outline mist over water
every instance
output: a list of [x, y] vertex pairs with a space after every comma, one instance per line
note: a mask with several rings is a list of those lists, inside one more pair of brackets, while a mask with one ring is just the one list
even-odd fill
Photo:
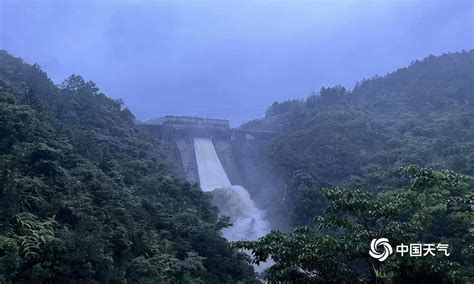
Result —
[[219, 209], [221, 214], [229, 216], [233, 225], [223, 230], [224, 237], [231, 241], [244, 240], [255, 240], [264, 235], [270, 231], [269, 222], [266, 220], [264, 211], [258, 208], [247, 190], [243, 187], [239, 185], [231, 185], [229, 180], [219, 159], [211, 139], [199, 138], [194, 138], [194, 144], [200, 182], [202, 190], [211, 193], [213, 197], [213, 202]]

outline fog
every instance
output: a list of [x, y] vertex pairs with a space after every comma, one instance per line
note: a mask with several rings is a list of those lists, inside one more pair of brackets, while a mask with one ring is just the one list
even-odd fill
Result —
[[143, 121], [169, 114], [195, 115], [230, 119], [233, 126], [264, 114], [265, 110], [273, 101], [304, 97], [323, 86], [341, 84], [350, 89], [358, 80], [389, 72], [428, 55], [473, 48], [473, 1], [230, 1], [18, 1], [2, 0], [0, 4], [0, 48], [31, 63], [38, 63], [57, 84], [70, 74], [75, 73], [95, 82], [107, 96], [123, 99], [139, 120]]

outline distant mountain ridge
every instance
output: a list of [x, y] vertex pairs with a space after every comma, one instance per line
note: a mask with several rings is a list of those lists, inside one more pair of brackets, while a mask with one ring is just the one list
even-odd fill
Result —
[[241, 128], [277, 130], [283, 133], [263, 149], [263, 153], [257, 158], [284, 176], [286, 189], [280, 193], [291, 213], [286, 213], [297, 223], [307, 223], [318, 206], [311, 202], [303, 207], [301, 202], [306, 199], [298, 189], [303, 183], [316, 188], [334, 186], [343, 184], [380, 190], [391, 187], [395, 181], [392, 171], [402, 165], [415, 164], [437, 168], [447, 168], [469, 175], [474, 175], [474, 50], [427, 57], [420, 61], [415, 61], [409, 66], [383, 76], [360, 81], [351, 92], [340, 86], [325, 88], [303, 100], [276, 102], [268, 108], [265, 117], [245, 123]]

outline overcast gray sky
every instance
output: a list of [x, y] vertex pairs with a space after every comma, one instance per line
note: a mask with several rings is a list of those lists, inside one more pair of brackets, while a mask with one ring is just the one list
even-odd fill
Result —
[[413, 1], [178, 1], [52, 1], [0, 0], [0, 48], [31, 63], [39, 63], [56, 84], [72, 73], [81, 74], [85, 79], [95, 81], [102, 91], [111, 97], [123, 99], [139, 120], [145, 120], [169, 114], [196, 115], [230, 119], [233, 125], [262, 116], [266, 108], [274, 101], [305, 97], [324, 86], [341, 84], [350, 89], [359, 80], [386, 73], [407, 65], [413, 60], [441, 53], [473, 49], [474, 0]]

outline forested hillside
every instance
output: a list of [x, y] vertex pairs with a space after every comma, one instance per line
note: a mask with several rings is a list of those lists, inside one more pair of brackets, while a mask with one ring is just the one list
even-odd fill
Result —
[[357, 83], [352, 92], [340, 86], [325, 88], [304, 100], [276, 102], [268, 109], [265, 118], [244, 124], [242, 128], [277, 130], [283, 133], [262, 151], [262, 159], [271, 164], [285, 177], [287, 184], [286, 200], [293, 204], [294, 222], [301, 224], [310, 221], [316, 207], [312, 203], [312, 189], [342, 185], [349, 185], [379, 191], [398, 184], [394, 171], [397, 167], [414, 164], [440, 169], [446, 168], [465, 174], [474, 175], [474, 51], [427, 57], [422, 61], [415, 61], [409, 67], [400, 69], [383, 77], [377, 77]]
[[[265, 260], [270, 254], [276, 262], [267, 277], [276, 281], [295, 280], [321, 282], [381, 281], [391, 283], [466, 283], [474, 280], [474, 217], [472, 212], [474, 163], [474, 50], [428, 57], [387, 75], [359, 82], [351, 92], [340, 86], [324, 88], [304, 100], [276, 102], [268, 109], [264, 118], [246, 123], [241, 128], [250, 129], [277, 130], [282, 133], [265, 146], [259, 158], [283, 176], [284, 184], [273, 197], [273, 203], [280, 203], [277, 213], [299, 228], [290, 234], [272, 233], [258, 242], [242, 242], [238, 246], [254, 250], [255, 261]], [[453, 252], [450, 258], [428, 258], [420, 260], [397, 258], [385, 265], [367, 257], [371, 238], [385, 237], [399, 242], [446, 242], [451, 244]]]
[[[258, 201], [276, 218], [296, 229], [291, 233], [273, 232], [255, 242], [237, 242], [233, 246], [251, 250], [256, 263], [272, 257], [275, 263], [266, 276], [270, 282], [297, 283], [469, 283], [474, 277], [473, 179], [474, 169], [474, 51], [429, 57], [384, 76], [361, 81], [350, 91], [340, 86], [324, 88], [306, 99], [273, 103], [263, 119], [248, 122], [241, 128], [275, 130], [280, 134], [270, 140], [240, 149], [242, 155], [253, 160], [246, 182], [256, 192], [261, 189]], [[258, 282], [245, 254], [239, 253], [228, 244], [219, 231], [229, 225], [227, 219], [219, 218], [208, 197], [196, 186], [175, 177], [166, 158], [170, 154], [136, 126], [133, 114], [118, 100], [113, 100], [102, 94], [94, 83], [74, 74], [57, 87], [41, 69], [0, 51], [0, 283], [72, 283], [251, 283]], [[368, 256], [370, 240], [386, 237], [393, 243], [449, 243], [450, 257], [441, 254], [431, 257], [413, 258], [394, 255], [385, 263]], [[282, 187], [259, 189], [263, 173], [280, 177], [274, 181]]]
[[218, 231], [228, 223], [217, 218], [216, 212], [199, 188], [172, 176], [158, 146], [138, 131], [133, 122], [134, 117], [119, 101], [110, 99], [99, 91], [95, 84], [73, 74], [59, 86], [55, 86], [38, 66], [27, 64], [1, 50], [0, 55], [0, 283], [56, 283], [60, 282], [81, 283], [230, 283], [255, 281], [253, 270], [245, 261], [245, 256], [232, 249]]

